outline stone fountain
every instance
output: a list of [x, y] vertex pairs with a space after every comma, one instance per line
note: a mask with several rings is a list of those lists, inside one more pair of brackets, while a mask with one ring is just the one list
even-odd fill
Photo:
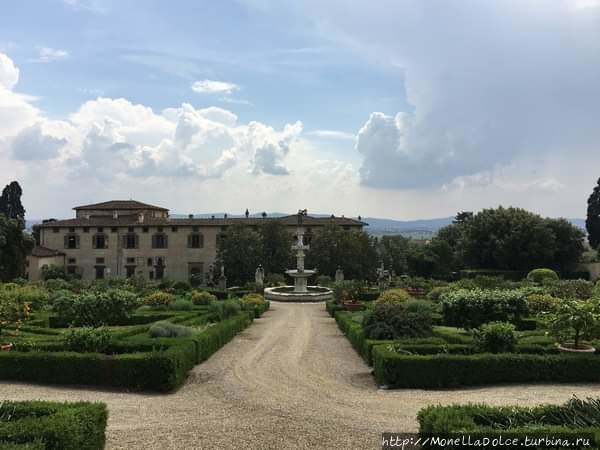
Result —
[[320, 286], [308, 286], [308, 279], [313, 275], [317, 273], [317, 269], [307, 270], [304, 266], [305, 250], [309, 250], [309, 245], [304, 244], [304, 234], [303, 219], [307, 214], [307, 210], [299, 210], [298, 215], [297, 242], [291, 248], [296, 251], [296, 269], [287, 270], [286, 274], [293, 278], [294, 282], [294, 286], [283, 286], [268, 288], [264, 290], [265, 299], [278, 301], [307, 302], [311, 302], [326, 301], [332, 298], [333, 292], [328, 288]]

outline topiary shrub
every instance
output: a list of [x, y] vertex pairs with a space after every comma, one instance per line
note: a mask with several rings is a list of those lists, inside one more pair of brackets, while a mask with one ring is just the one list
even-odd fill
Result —
[[554, 311], [559, 303], [559, 299], [556, 298], [548, 294], [530, 294], [526, 299], [529, 311], [533, 314], [545, 313]]
[[365, 336], [369, 339], [382, 340], [393, 339], [403, 337], [424, 337], [432, 334], [432, 314], [430, 304], [424, 301], [412, 300], [401, 303], [393, 304], [380, 304], [375, 306], [374, 310], [368, 313], [362, 321], [362, 325]]
[[191, 294], [191, 301], [196, 305], [208, 305], [212, 302], [217, 300], [217, 297], [210, 293], [206, 291], [198, 290], [194, 290]]
[[78, 329], [71, 329], [67, 331], [64, 340], [65, 350], [70, 351], [79, 352], [105, 353], [109, 348], [111, 341], [111, 336], [109, 331], [104, 328], [99, 328], [86, 327]]
[[397, 288], [384, 291], [378, 298], [375, 302], [376, 305], [391, 304], [398, 304], [403, 303], [412, 299], [410, 295], [406, 290]]
[[165, 321], [160, 321], [153, 324], [149, 329], [149, 333], [152, 338], [167, 337], [188, 337], [194, 335], [194, 329], [186, 326], [175, 324], [171, 322]]
[[474, 331], [474, 339], [477, 350], [481, 352], [496, 353], [514, 352], [517, 343], [517, 339], [515, 333], [515, 326], [509, 323], [503, 322], [491, 322], [481, 326], [480, 329]]
[[154, 292], [144, 298], [143, 303], [146, 305], [157, 308], [164, 307], [168, 307], [170, 303], [174, 300], [174, 296], [172, 294], [164, 292]]
[[537, 283], [542, 283], [547, 280], [559, 280], [559, 277], [557, 273], [551, 269], [545, 268], [538, 268], [530, 271], [527, 276], [527, 280]]

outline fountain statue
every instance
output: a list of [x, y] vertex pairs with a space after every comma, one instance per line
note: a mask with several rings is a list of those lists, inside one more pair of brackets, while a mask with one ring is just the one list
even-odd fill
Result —
[[304, 233], [303, 220], [307, 213], [307, 209], [298, 211], [297, 241], [291, 248], [296, 251], [296, 269], [286, 270], [286, 274], [293, 278], [294, 282], [294, 286], [288, 286], [268, 288], [264, 290], [265, 298], [271, 300], [304, 302], [305, 301], [325, 301], [332, 298], [332, 293], [331, 289], [325, 287], [308, 285], [308, 279], [313, 275], [317, 273], [317, 269], [305, 269], [304, 262], [305, 256], [305, 251], [309, 249], [309, 245], [304, 244]]

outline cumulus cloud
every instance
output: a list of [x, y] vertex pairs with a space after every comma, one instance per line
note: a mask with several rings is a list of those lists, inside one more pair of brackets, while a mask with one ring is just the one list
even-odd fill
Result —
[[293, 13], [307, 15], [319, 37], [349, 51], [366, 64], [397, 71], [412, 108], [398, 115], [390, 112], [370, 114], [359, 131], [356, 148], [364, 160], [360, 170], [362, 184], [372, 187], [399, 189], [438, 187], [458, 177], [472, 175], [509, 163], [522, 156], [568, 152], [587, 158], [600, 141], [600, 128], [593, 118], [600, 116], [600, 28], [600, 11], [595, 0], [540, 2], [533, 0], [506, 0], [494, 2], [444, 2], [433, 7], [425, 2], [413, 1], [400, 2], [384, 1], [377, 9], [358, 1], [350, 9], [340, 0], [323, 3], [309, 0], [298, 5]]
[[17, 83], [19, 79], [19, 69], [15, 66], [13, 62], [7, 55], [0, 53], [0, 87], [8, 90], [12, 90]]
[[204, 79], [206, 80], [202, 80], [196, 81], [191, 85], [192, 90], [198, 93], [219, 93], [229, 95], [233, 93], [234, 91], [239, 90], [239, 86], [233, 83], [222, 81]]
[[67, 143], [67, 139], [63, 138], [58, 138], [48, 134], [44, 134], [42, 126], [39, 122], [29, 127], [25, 128], [13, 139], [11, 147], [13, 152], [14, 159], [26, 161], [29, 160], [43, 160], [52, 159], [58, 156], [58, 151]]
[[29, 60], [30, 62], [45, 63], [54, 62], [52, 61], [67, 59], [70, 55], [68, 51], [63, 49], [55, 49], [48, 47], [36, 47], [38, 53], [37, 57]]
[[32, 105], [32, 99], [12, 91], [18, 80], [19, 70], [6, 55], [0, 54], [0, 152], [14, 161], [51, 162], [48, 167], [61, 172], [61, 176], [74, 180], [97, 180], [104, 183], [126, 176], [142, 179], [153, 178], [192, 178], [199, 181], [220, 178], [236, 166], [252, 174], [284, 175], [289, 172], [285, 162], [291, 147], [302, 131], [302, 123], [287, 124], [279, 130], [257, 121], [239, 125], [237, 115], [231, 111], [214, 106], [198, 109], [187, 103], [157, 113], [149, 107], [121, 98], [115, 99], [102, 97], [85, 102], [64, 121], [52, 120]]

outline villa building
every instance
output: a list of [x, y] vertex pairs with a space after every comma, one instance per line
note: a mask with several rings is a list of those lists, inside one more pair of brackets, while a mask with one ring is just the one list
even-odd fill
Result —
[[[216, 260], [218, 238], [225, 235], [229, 226], [240, 223], [256, 229], [267, 221], [278, 221], [289, 227], [290, 233], [295, 234], [298, 224], [298, 215], [269, 218], [264, 213], [262, 217], [228, 217], [194, 218], [193, 214], [185, 218], [171, 218], [168, 209], [131, 200], [114, 200], [106, 202], [75, 207], [75, 218], [63, 220], [47, 220], [39, 225], [39, 239], [27, 262], [29, 280], [38, 280], [41, 275], [41, 268], [45, 265], [58, 265], [65, 268], [67, 273], [80, 276], [84, 279], [100, 279], [110, 277], [123, 277], [142, 276], [149, 280], [158, 280], [167, 277], [177, 280], [187, 281], [191, 275], [206, 275]], [[305, 241], [310, 241], [313, 232], [332, 223], [347, 229], [361, 230], [365, 223], [360, 220], [342, 217], [321, 217], [303, 216], [302, 221], [305, 232]]]

